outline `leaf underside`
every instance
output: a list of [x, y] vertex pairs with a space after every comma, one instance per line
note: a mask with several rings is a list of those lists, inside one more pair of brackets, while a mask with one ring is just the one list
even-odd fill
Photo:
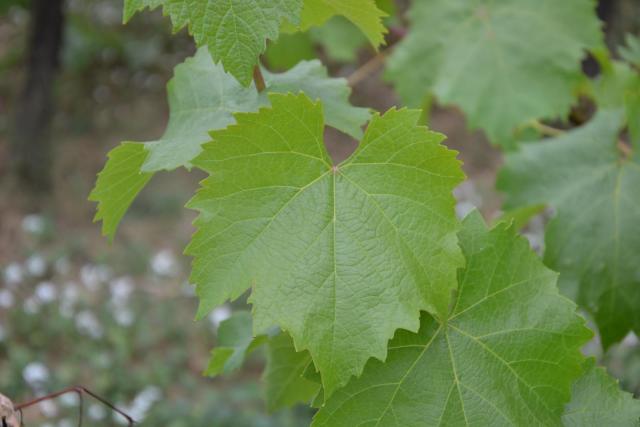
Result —
[[595, 13], [595, 2], [591, 0], [515, 0], [502, 1], [432, 0], [413, 2], [410, 14], [412, 26], [408, 35], [395, 49], [388, 63], [388, 76], [405, 102], [411, 106], [420, 106], [426, 93], [434, 93], [442, 103], [459, 105], [465, 113], [471, 127], [484, 129], [493, 143], [507, 143], [514, 128], [530, 120], [561, 115], [567, 112], [572, 101], [574, 87], [582, 77], [580, 63], [585, 54], [584, 50], [599, 45], [601, 38], [600, 24]]

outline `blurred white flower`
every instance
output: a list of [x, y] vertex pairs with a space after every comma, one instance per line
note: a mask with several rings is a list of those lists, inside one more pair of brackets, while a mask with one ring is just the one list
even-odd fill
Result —
[[24, 275], [23, 270], [21, 266], [17, 263], [10, 263], [4, 270], [4, 279], [7, 285], [12, 286], [18, 284], [23, 281]]
[[58, 427], [76, 427], [77, 424], [75, 423], [71, 420], [67, 418], [63, 418], [65, 419], [61, 419], [58, 423]]
[[627, 347], [633, 347], [640, 343], [640, 341], [637, 336], [634, 332], [629, 332], [625, 338], [623, 340], [621, 344]]
[[131, 326], [133, 324], [135, 317], [134, 313], [129, 309], [125, 307], [113, 307], [112, 312], [114, 319], [118, 325], [125, 327]]
[[462, 201], [457, 203], [456, 204], [455, 208], [456, 216], [460, 219], [461, 219], [465, 217], [472, 211], [477, 207], [472, 203], [468, 201]]
[[96, 291], [101, 284], [108, 282], [111, 276], [110, 268], [100, 265], [94, 265], [88, 264], [83, 266], [80, 271], [80, 275], [81, 281], [86, 288], [92, 291]]
[[46, 400], [41, 402], [40, 401], [39, 406], [40, 410], [45, 417], [50, 418], [56, 417], [58, 414], [58, 408], [54, 401], [50, 400]]
[[215, 308], [210, 314], [208, 318], [215, 330], [217, 331], [218, 327], [219, 327], [220, 323], [227, 319], [231, 316], [232, 312], [231, 308], [227, 305], [222, 305], [222, 306]]
[[12, 307], [14, 305], [14, 301], [15, 301], [13, 293], [7, 289], [1, 289], [0, 292], [0, 308], [8, 309]]
[[104, 419], [107, 415], [107, 412], [103, 405], [97, 404], [91, 404], [88, 408], [88, 414], [89, 418], [95, 421], [99, 421]]
[[102, 337], [104, 333], [103, 328], [98, 319], [90, 310], [85, 310], [77, 314], [75, 321], [76, 327], [80, 333], [87, 335], [94, 339], [98, 339]]
[[23, 218], [22, 225], [22, 229], [26, 232], [37, 235], [41, 235], [45, 231], [46, 223], [44, 219], [41, 215], [35, 214], [29, 214]]
[[162, 396], [161, 390], [157, 387], [153, 386], [148, 386], [135, 397], [127, 412], [129, 415], [137, 421], [140, 421], [144, 419], [147, 413], [151, 408], [155, 402], [161, 400]]
[[25, 266], [28, 274], [33, 277], [40, 277], [44, 275], [46, 271], [46, 262], [44, 258], [39, 254], [35, 254], [28, 258], [25, 263]]
[[45, 303], [50, 303], [56, 300], [57, 296], [57, 289], [53, 282], [45, 281], [38, 284], [35, 291], [35, 297], [39, 299], [40, 302]]
[[129, 277], [126, 276], [115, 279], [110, 282], [111, 299], [114, 304], [124, 304], [128, 301], [129, 297], [133, 291], [134, 287], [133, 280]]
[[41, 385], [49, 380], [49, 371], [45, 365], [41, 363], [37, 362], [32, 362], [25, 367], [22, 374], [25, 381], [32, 387], [37, 387]]
[[34, 297], [32, 296], [26, 299], [23, 303], [23, 309], [25, 313], [32, 315], [39, 313], [41, 306], [41, 302]]
[[59, 400], [63, 406], [68, 407], [75, 407], [79, 405], [79, 397], [77, 393], [67, 393], [60, 396]]
[[181, 293], [186, 296], [193, 297], [197, 296], [196, 295], [195, 290], [195, 285], [188, 283], [190, 282], [185, 281], [182, 286], [181, 289]]
[[165, 249], [159, 252], [154, 255], [151, 261], [151, 268], [154, 273], [160, 276], [174, 277], [178, 274], [179, 270], [177, 262], [173, 254], [170, 250]]

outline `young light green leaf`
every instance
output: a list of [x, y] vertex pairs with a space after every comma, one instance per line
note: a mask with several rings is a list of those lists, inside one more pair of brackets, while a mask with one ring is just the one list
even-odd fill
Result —
[[[170, 170], [180, 166], [190, 166], [190, 162], [201, 152], [201, 145], [210, 139], [208, 131], [222, 129], [234, 122], [233, 113], [257, 111], [260, 106], [270, 105], [266, 93], [259, 94], [254, 87], [245, 88], [240, 85], [219, 66], [215, 65], [207, 53], [205, 48], [201, 48], [195, 55], [176, 67], [174, 78], [168, 83], [168, 92], [170, 111], [170, 119], [164, 135], [158, 140], [148, 144], [149, 157], [142, 168], [146, 171]], [[362, 133], [361, 126], [368, 121], [370, 114], [369, 109], [354, 107], [348, 103], [351, 92], [344, 79], [330, 78], [326, 70], [318, 60], [302, 62], [287, 72], [279, 74], [263, 71], [267, 88], [265, 92], [275, 92], [282, 93], [303, 91], [314, 99], [321, 99], [327, 106], [327, 124], [358, 139]]]
[[148, 155], [142, 143], [124, 142], [109, 152], [108, 159], [104, 168], [98, 175], [95, 187], [89, 195], [89, 200], [98, 202], [98, 209], [93, 221], [103, 220], [102, 234], [113, 239], [119, 223], [127, 210], [137, 195], [151, 178], [154, 174], [142, 172], [140, 168]]
[[235, 77], [245, 87], [251, 83], [254, 67], [258, 62], [258, 57], [266, 50], [266, 39], [277, 39], [282, 21], [298, 24], [303, 0], [125, 0], [124, 11], [124, 22], [128, 21], [135, 13], [147, 7], [152, 9], [162, 5], [164, 14], [170, 16], [175, 31], [187, 26], [198, 46], [208, 46], [215, 63], [221, 62], [225, 70]]
[[389, 345], [389, 353], [385, 364], [373, 359], [368, 363], [362, 376], [335, 393], [315, 417], [313, 426], [433, 426], [446, 425], [489, 426], [559, 425], [564, 405], [569, 401], [572, 382], [580, 376], [582, 359], [580, 348], [591, 336], [583, 321], [575, 312], [575, 304], [557, 293], [556, 274], [543, 266], [524, 238], [517, 236], [514, 229], [502, 223], [488, 232], [480, 215], [475, 211], [464, 221], [460, 241], [467, 263], [458, 275], [459, 287], [455, 305], [447, 319], [438, 320], [425, 312], [419, 334], [399, 331]]
[[[261, 106], [270, 104], [266, 93], [259, 94], [254, 87], [244, 88], [220, 66], [214, 64], [206, 49], [202, 48], [195, 55], [176, 67], [174, 78], [168, 83], [168, 93], [170, 112], [169, 122], [163, 136], [158, 140], [126, 149], [118, 148], [123, 153], [116, 159], [128, 168], [129, 180], [119, 182], [121, 186], [111, 193], [114, 200], [111, 205], [104, 199], [102, 190], [96, 188], [91, 199], [104, 203], [96, 219], [103, 219], [106, 233], [112, 236], [122, 216], [137, 194], [151, 177], [151, 172], [174, 169], [181, 166], [191, 167], [191, 162], [201, 151], [201, 145], [209, 140], [209, 131], [223, 128], [234, 122], [232, 112], [245, 112], [256, 111]], [[318, 60], [300, 63], [289, 71], [279, 74], [264, 72], [268, 92], [297, 92], [303, 89], [309, 96], [322, 100], [327, 107], [326, 124], [357, 138], [362, 135], [361, 126], [369, 120], [370, 114], [369, 109], [356, 107], [349, 104], [350, 90], [344, 79], [330, 78], [326, 70]], [[110, 181], [112, 176], [122, 176], [123, 168], [113, 165], [116, 160], [112, 160], [106, 166], [116, 171], [116, 175], [109, 171], [99, 182], [102, 188], [112, 185]], [[125, 157], [135, 148], [138, 156], [129, 160]], [[123, 194], [129, 196], [125, 203], [119, 203]], [[135, 179], [137, 185], [129, 186]]]
[[382, 22], [382, 18], [386, 16], [386, 13], [379, 9], [375, 0], [304, 0], [300, 23], [298, 29], [304, 31], [314, 26], [321, 26], [333, 16], [342, 16], [346, 18], [358, 27], [366, 36], [374, 47], [378, 47], [384, 43], [384, 35], [387, 31]]
[[563, 416], [563, 424], [567, 427], [640, 427], [640, 401], [633, 398], [632, 394], [621, 391], [616, 380], [609, 376], [605, 370], [595, 365], [595, 360], [590, 358], [584, 362], [584, 373], [573, 386], [571, 402], [566, 406], [566, 410]]
[[229, 374], [239, 369], [243, 364], [247, 356], [258, 347], [267, 342], [268, 339], [266, 335], [261, 335], [254, 337], [253, 333], [251, 312], [243, 311], [237, 311], [232, 314], [231, 317], [223, 321], [218, 328], [218, 334], [217, 345], [212, 352], [210, 361], [204, 375], [213, 377], [222, 374]]
[[606, 347], [625, 336], [631, 330], [640, 331], [640, 267], [637, 255], [640, 251], [640, 168], [636, 151], [629, 156], [618, 148], [618, 135], [623, 123], [623, 114], [618, 111], [602, 111], [587, 125], [562, 136], [539, 142], [524, 144], [521, 151], [508, 155], [498, 181], [498, 188], [507, 193], [506, 208], [542, 203], [551, 205], [557, 210], [555, 218], [547, 225], [545, 262], [549, 267], [561, 273], [559, 286], [582, 306], [593, 313], [600, 330], [603, 343]]
[[235, 299], [252, 286], [250, 301], [254, 306], [254, 327], [258, 332], [274, 324], [291, 333], [298, 350], [308, 349], [321, 375], [327, 396], [353, 376], [359, 374], [368, 358], [385, 359], [387, 342], [397, 328], [418, 330], [420, 309], [441, 317], [446, 315], [451, 291], [455, 286], [455, 270], [463, 262], [456, 243], [453, 189], [463, 178], [455, 153], [440, 144], [443, 136], [416, 125], [420, 111], [394, 110], [373, 118], [357, 151], [341, 165], [333, 166], [323, 143], [323, 107], [310, 101], [305, 95], [270, 95], [272, 106], [254, 114], [236, 114], [237, 125], [212, 133], [213, 140], [193, 163], [210, 174], [188, 206], [201, 212], [195, 223], [197, 230], [185, 253], [195, 257], [192, 276], [200, 299], [199, 318], [227, 299]]
[[263, 378], [266, 385], [266, 401], [268, 410], [273, 411], [282, 407], [290, 406], [302, 402], [308, 403], [316, 396], [320, 388], [320, 384], [303, 377], [304, 372], [312, 363], [311, 357], [307, 351], [297, 352], [289, 335], [285, 333], [280, 333], [269, 340], [268, 345], [267, 362]]
[[595, 14], [595, 3], [591, 0], [508, 0], [499, 1], [434, 0], [414, 2], [409, 16], [412, 24], [411, 32], [395, 49], [388, 63], [388, 78], [393, 81], [404, 101], [411, 106], [419, 106], [426, 92], [433, 92], [444, 104], [457, 104], [466, 113], [470, 126], [483, 128], [494, 142], [505, 143], [515, 127], [532, 119], [552, 117], [566, 113], [573, 100], [573, 89], [581, 77], [580, 61], [585, 55], [584, 50], [598, 45], [601, 40], [600, 24]]

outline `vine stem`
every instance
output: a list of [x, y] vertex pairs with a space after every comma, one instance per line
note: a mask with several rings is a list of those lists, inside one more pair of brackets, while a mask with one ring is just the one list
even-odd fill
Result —
[[380, 51], [352, 73], [347, 77], [347, 81], [349, 85], [353, 87], [358, 84], [364, 80], [380, 68], [384, 63], [388, 55], [392, 49], [392, 46], [382, 51]]
[[253, 78], [257, 91], [260, 93], [264, 91], [266, 87], [265, 81], [259, 65], [255, 65], [253, 73]]
[[549, 136], [558, 136], [563, 135], [566, 131], [550, 126], [546, 125], [541, 122], [537, 120], [533, 120], [528, 123], [529, 127], [537, 130], [544, 135]]

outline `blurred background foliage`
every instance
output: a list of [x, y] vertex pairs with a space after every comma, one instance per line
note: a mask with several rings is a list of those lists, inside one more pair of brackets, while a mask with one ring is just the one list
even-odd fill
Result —
[[[189, 260], [181, 254], [192, 233], [194, 213], [182, 208], [189, 194], [193, 194], [201, 174], [182, 170], [156, 176], [130, 209], [113, 244], [100, 236], [99, 227], [91, 222], [96, 207], [86, 199], [105, 160], [105, 154], [122, 140], [151, 140], [162, 133], [168, 116], [165, 87], [174, 67], [196, 51], [185, 31], [172, 36], [170, 23], [158, 12], [138, 14], [129, 26], [121, 26], [121, 0], [68, 0], [65, 4], [64, 36], [60, 49], [60, 66], [52, 90], [55, 108], [51, 117], [50, 187], [45, 192], [23, 186], [11, 172], [10, 137], [28, 66], [30, 0], [0, 0], [0, 392], [20, 402], [76, 384], [89, 388], [125, 409], [143, 425], [176, 427], [235, 426], [307, 426], [313, 411], [303, 407], [269, 413], [265, 408], [260, 377], [264, 363], [263, 351], [254, 352], [243, 371], [212, 380], [202, 376], [211, 348], [215, 347], [217, 326], [235, 310], [247, 308], [244, 300], [215, 310], [207, 320], [193, 322], [197, 301], [188, 282]], [[340, 17], [308, 32], [283, 35], [277, 43], [271, 43], [262, 61], [272, 70], [285, 70], [301, 60], [319, 56], [334, 76], [349, 76], [377, 55], [354, 26]], [[495, 174], [501, 163], [501, 154], [478, 132], [469, 132], [459, 111], [435, 107], [428, 118], [431, 127], [448, 135], [447, 145], [460, 151], [469, 180], [456, 190], [458, 215], [463, 216], [476, 206], [489, 218], [498, 218], [501, 197], [494, 189]], [[640, 396], [640, 345], [636, 336], [632, 335], [602, 355], [596, 341], [584, 351], [599, 356], [627, 390]], [[72, 395], [39, 405], [24, 413], [26, 426], [65, 427], [77, 424], [77, 399]], [[380, 68], [355, 84], [352, 103], [384, 110], [398, 103], [392, 89], [382, 81]], [[614, 46], [626, 31], [634, 31], [623, 18], [633, 12], [633, 1], [601, 2], [601, 15], [610, 22], [608, 36]], [[379, 0], [379, 5], [389, 13], [390, 41], [402, 34], [407, 1]], [[124, 421], [87, 399], [85, 425], [115, 425]], [[334, 157], [343, 158], [355, 147], [355, 140], [330, 130], [326, 140]], [[523, 230], [534, 248], [542, 249], [546, 213], [541, 213]]]

